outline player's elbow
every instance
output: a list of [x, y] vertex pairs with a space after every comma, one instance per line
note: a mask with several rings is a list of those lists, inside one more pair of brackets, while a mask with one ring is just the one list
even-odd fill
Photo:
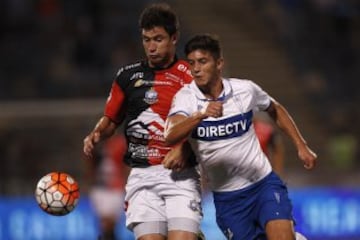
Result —
[[164, 136], [164, 142], [167, 147], [173, 146], [177, 144], [183, 140], [184, 136], [184, 127], [178, 124], [181, 122], [177, 119], [184, 117], [179, 115], [180, 116], [174, 116], [167, 120], [165, 125]]
[[170, 136], [172, 135], [166, 134], [165, 133], [164, 143], [166, 147], [169, 147], [174, 145], [175, 143], [176, 145], [176, 141]]
[[166, 147], [173, 147], [177, 145], [185, 142], [186, 140], [187, 139], [182, 136], [183, 135], [178, 135], [174, 132], [175, 133], [172, 133], [165, 135], [164, 139], [164, 143]]
[[171, 142], [167, 141], [164, 142], [165, 147], [171, 147], [173, 144]]
[[171, 130], [173, 129], [168, 129], [168, 130], [164, 132], [164, 143], [166, 147], [171, 147], [179, 143], [181, 139], [179, 141], [179, 139], [176, 135], [174, 131]]
[[172, 146], [176, 143], [176, 139], [173, 133], [174, 131], [173, 127], [170, 121], [166, 121], [164, 133], [164, 143], [166, 147], [168, 147]]

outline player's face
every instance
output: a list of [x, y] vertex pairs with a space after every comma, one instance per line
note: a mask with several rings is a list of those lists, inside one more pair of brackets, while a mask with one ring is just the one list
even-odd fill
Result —
[[221, 79], [221, 72], [223, 65], [223, 58], [215, 59], [209, 51], [201, 50], [196, 50], [189, 53], [187, 57], [190, 65], [191, 72], [193, 76], [195, 81], [199, 88], [208, 89], [213, 86], [218, 84], [214, 84]]
[[175, 34], [171, 36], [167, 33], [163, 27], [156, 27], [147, 30], [145, 29], [142, 30], [142, 41], [146, 56], [151, 67], [158, 67], [162, 68], [166, 67], [171, 64], [174, 58], [175, 54], [175, 47], [177, 39], [177, 35]]

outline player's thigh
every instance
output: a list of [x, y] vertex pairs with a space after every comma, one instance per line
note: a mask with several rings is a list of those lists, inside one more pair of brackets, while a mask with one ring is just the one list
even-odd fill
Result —
[[255, 238], [257, 230], [256, 226], [254, 224], [254, 218], [249, 217], [250, 211], [246, 211], [241, 212], [237, 211], [236, 206], [235, 207], [231, 204], [229, 205], [235, 208], [230, 207], [225, 209], [221, 209], [217, 208], [216, 211], [217, 212], [216, 217], [216, 221], [218, 226], [226, 237], [229, 239], [246, 240]]
[[269, 221], [266, 225], [266, 231], [267, 239], [270, 240], [295, 240], [295, 235], [293, 227], [293, 222], [289, 220], [283, 219], [276, 219], [278, 220], [273, 220]]
[[166, 222], [165, 202], [163, 198], [158, 194], [157, 190], [153, 187], [158, 180], [151, 175], [151, 173], [142, 172], [138, 172], [140, 169], [133, 169], [128, 178], [126, 189], [125, 201], [126, 209], [126, 225], [128, 229], [132, 231], [134, 226], [140, 223], [145, 222]]
[[181, 231], [188, 232], [196, 234], [200, 231], [200, 223], [202, 218], [201, 197], [200, 189], [198, 187], [198, 183], [192, 179], [187, 179], [180, 182], [176, 180], [172, 190], [169, 191], [170, 194], [165, 197], [166, 214], [168, 221], [168, 231]]
[[[250, 195], [249, 199], [240, 191], [235, 191], [232, 193], [218, 193], [214, 195], [215, 199], [216, 218], [217, 224], [222, 231], [225, 236], [229, 239], [246, 240], [251, 239], [255, 239], [257, 231], [257, 228], [255, 224], [257, 212], [255, 207], [256, 203], [256, 199], [255, 195]], [[222, 198], [226, 198], [226, 201], [222, 201]]]
[[292, 211], [293, 209], [291, 201], [289, 198], [287, 188], [285, 184], [278, 178], [274, 175], [273, 177], [263, 184], [261, 192], [258, 201], [259, 225], [260, 223], [261, 228], [265, 229], [268, 223], [277, 220], [284, 220], [276, 223], [287, 223], [286, 226], [292, 226], [293, 216]]
[[128, 200], [128, 206], [126, 212], [126, 226], [132, 231], [134, 226], [140, 223], [155, 222], [165, 222], [167, 221], [165, 205], [165, 201], [154, 192], [150, 189], [144, 189], [140, 190], [130, 198]]
[[202, 217], [201, 203], [200, 200], [191, 199], [184, 197], [179, 196], [170, 200], [166, 200], [166, 210], [168, 218], [168, 231], [178, 231], [176, 230], [183, 231], [192, 232], [196, 234], [200, 231], [200, 225]]

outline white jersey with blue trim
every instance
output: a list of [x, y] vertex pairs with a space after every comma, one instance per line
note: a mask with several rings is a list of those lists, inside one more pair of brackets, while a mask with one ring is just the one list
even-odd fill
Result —
[[[231, 78], [229, 79], [222, 79], [223, 85], [223, 90], [218, 100], [223, 102], [223, 116], [219, 118], [206, 118], [194, 129], [188, 139], [202, 168], [202, 172], [208, 180], [208, 184], [211, 190], [218, 192], [228, 191], [232, 191], [244, 188], [260, 180], [270, 173], [272, 169], [268, 159], [262, 151], [253, 127], [252, 120], [254, 110], [264, 110], [270, 106], [271, 97], [256, 84], [249, 80], [244, 80]], [[210, 100], [206, 98], [193, 81], [191, 84], [186, 85], [175, 95], [169, 115], [180, 114], [189, 116], [205, 107]]]

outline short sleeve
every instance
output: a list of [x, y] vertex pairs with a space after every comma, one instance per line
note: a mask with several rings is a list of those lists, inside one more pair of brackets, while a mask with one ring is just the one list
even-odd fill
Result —
[[254, 104], [256, 108], [257, 109], [261, 111], [265, 110], [269, 107], [271, 102], [271, 98], [269, 94], [263, 90], [260, 86], [255, 83], [251, 81], [250, 81], [252, 88], [254, 99]]
[[174, 97], [172, 101], [171, 107], [169, 112], [169, 116], [171, 116], [177, 114], [181, 114], [186, 116], [190, 116], [192, 113], [196, 111], [196, 105], [195, 100], [196, 102], [195, 96], [191, 94], [191, 90], [189, 89], [188, 85], [186, 85], [181, 89], [180, 89]]
[[108, 117], [113, 121], [116, 123], [120, 123], [121, 121], [123, 109], [122, 107], [124, 100], [125, 96], [122, 90], [116, 82], [114, 81], [108, 98], [107, 99], [104, 112], [104, 115]]

